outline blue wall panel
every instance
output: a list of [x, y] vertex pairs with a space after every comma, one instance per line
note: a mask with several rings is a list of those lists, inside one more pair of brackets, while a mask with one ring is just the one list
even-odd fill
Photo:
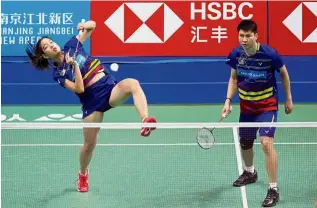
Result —
[[[110, 63], [115, 62], [122, 63], [118, 72], [112, 72], [115, 77], [119, 80], [130, 77], [138, 79], [147, 95], [148, 102], [152, 104], [183, 104], [222, 103], [226, 95], [227, 85], [230, 73], [229, 67], [224, 64], [224, 59], [203, 59], [204, 62], [198, 62], [193, 59], [189, 63], [187, 59], [165, 58], [165, 61], [170, 61], [170, 63], [160, 63], [158, 58], [134, 58], [101, 58], [108, 69]], [[78, 104], [79, 102], [76, 95], [54, 83], [51, 77], [51, 71], [47, 72], [40, 72], [33, 69], [29, 63], [2, 63], [2, 104]], [[294, 102], [317, 102], [317, 57], [283, 57], [288, 68], [292, 83], [292, 90]], [[280, 92], [280, 101], [284, 101], [284, 90], [277, 74], [278, 84]], [[11, 60], [25, 60], [25, 57], [3, 57], [3, 61]], [[132, 102], [131, 98], [128, 103]], [[237, 96], [234, 100], [237, 101]]]

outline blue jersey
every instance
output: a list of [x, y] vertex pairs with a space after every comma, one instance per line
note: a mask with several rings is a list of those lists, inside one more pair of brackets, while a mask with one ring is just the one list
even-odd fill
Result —
[[[75, 54], [75, 59], [79, 66], [80, 70], [83, 80], [85, 88], [84, 93], [77, 94], [79, 98], [82, 105], [83, 117], [84, 119], [92, 113], [96, 111], [104, 112], [112, 108], [110, 105], [109, 100], [113, 89], [117, 83], [116, 79], [110, 74], [107, 73], [104, 68], [99, 59], [92, 58], [86, 53], [81, 42], [74, 36], [65, 44], [63, 49], [64, 55], [64, 60], [63, 65], [59, 67], [55, 67], [53, 71], [53, 79], [59, 83], [64, 86], [66, 78], [67, 79], [73, 82], [75, 81], [75, 76], [73, 68], [71, 65], [65, 63], [65, 57], [68, 52], [72, 58]], [[88, 87], [86, 87], [87, 83], [93, 78], [95, 74], [100, 72], [106, 73], [106, 75]]]
[[77, 36], [73, 36], [64, 46], [65, 47], [61, 50], [64, 52], [64, 61], [63, 65], [59, 67], [55, 67], [53, 71], [53, 79], [59, 83], [64, 87], [65, 79], [67, 79], [74, 82], [75, 80], [75, 76], [73, 68], [70, 64], [66, 64], [65, 59], [66, 54], [69, 52], [70, 57], [76, 56], [75, 60], [78, 64], [83, 78], [84, 84], [84, 86], [93, 78], [94, 74], [98, 73], [99, 72], [104, 71], [104, 68], [101, 63], [99, 59], [96, 59], [89, 56], [84, 49], [82, 43], [75, 37]]
[[251, 56], [247, 55], [242, 47], [240, 46], [234, 49], [229, 55], [226, 63], [232, 68], [236, 70], [238, 78], [238, 87], [240, 102], [240, 108], [242, 113], [251, 114], [257, 114], [269, 111], [278, 110], [278, 92], [276, 84], [275, 72], [279, 72], [284, 63], [278, 53], [272, 47], [258, 43], [256, 53]]

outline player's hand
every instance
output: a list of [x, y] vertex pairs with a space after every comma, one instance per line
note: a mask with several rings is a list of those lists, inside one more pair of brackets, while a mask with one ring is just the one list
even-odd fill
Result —
[[287, 101], [286, 99], [285, 106], [285, 112], [286, 114], [290, 114], [292, 112], [293, 108], [293, 106], [292, 99], [288, 99]]
[[85, 24], [81, 22], [77, 25], [77, 30], [79, 31], [83, 31], [87, 28], [85, 28]]
[[69, 56], [69, 52], [68, 52], [65, 57], [66, 61], [67, 64], [74, 65], [76, 64], [76, 62], [73, 58]]
[[224, 105], [223, 109], [222, 110], [221, 117], [226, 117], [231, 113], [232, 109], [232, 107], [229, 102], [226, 102]]

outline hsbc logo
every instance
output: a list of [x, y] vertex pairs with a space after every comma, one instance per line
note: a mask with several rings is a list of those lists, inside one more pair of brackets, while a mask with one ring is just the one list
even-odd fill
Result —
[[300, 5], [287, 17], [286, 18], [283, 22], [283, 23], [301, 42], [306, 43], [317, 43], [317, 2], [303, 2], [305, 3], [300, 3]]
[[104, 23], [122, 42], [127, 43], [164, 43], [182, 26], [184, 22], [164, 3], [154, 3], [123, 3]]

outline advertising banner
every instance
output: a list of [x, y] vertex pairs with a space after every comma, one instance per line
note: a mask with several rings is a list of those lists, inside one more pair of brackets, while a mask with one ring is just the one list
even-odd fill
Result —
[[242, 2], [214, 1], [205, 2], [199, 1], [191, 1], [134, 2], [106, 1], [108, 2], [91, 1], [91, 18], [97, 22], [97, 27], [92, 37], [91, 48], [92, 54], [98, 56], [226, 56], [238, 43], [237, 25], [243, 19], [253, 19], [258, 23], [259, 29], [259, 39], [262, 43], [266, 43], [266, 38], [267, 2], [259, 1]]
[[296, 2], [284, 1], [280, 2], [270, 1], [269, 4], [269, 43], [272, 47], [276, 48], [281, 55], [317, 55], [317, 2], [302, 2], [294, 1]]
[[[90, 19], [90, 1], [84, 1], [77, 2], [73, 1], [66, 2], [58, 1], [13, 1], [3, 1], [1, 4], [1, 44], [2, 56], [26, 56], [25, 47], [28, 41], [34, 43], [43, 36], [47, 36], [51, 38], [61, 46], [74, 35], [78, 33], [76, 26], [83, 19]], [[85, 47], [89, 51], [90, 47], [90, 43], [87, 42]]]

